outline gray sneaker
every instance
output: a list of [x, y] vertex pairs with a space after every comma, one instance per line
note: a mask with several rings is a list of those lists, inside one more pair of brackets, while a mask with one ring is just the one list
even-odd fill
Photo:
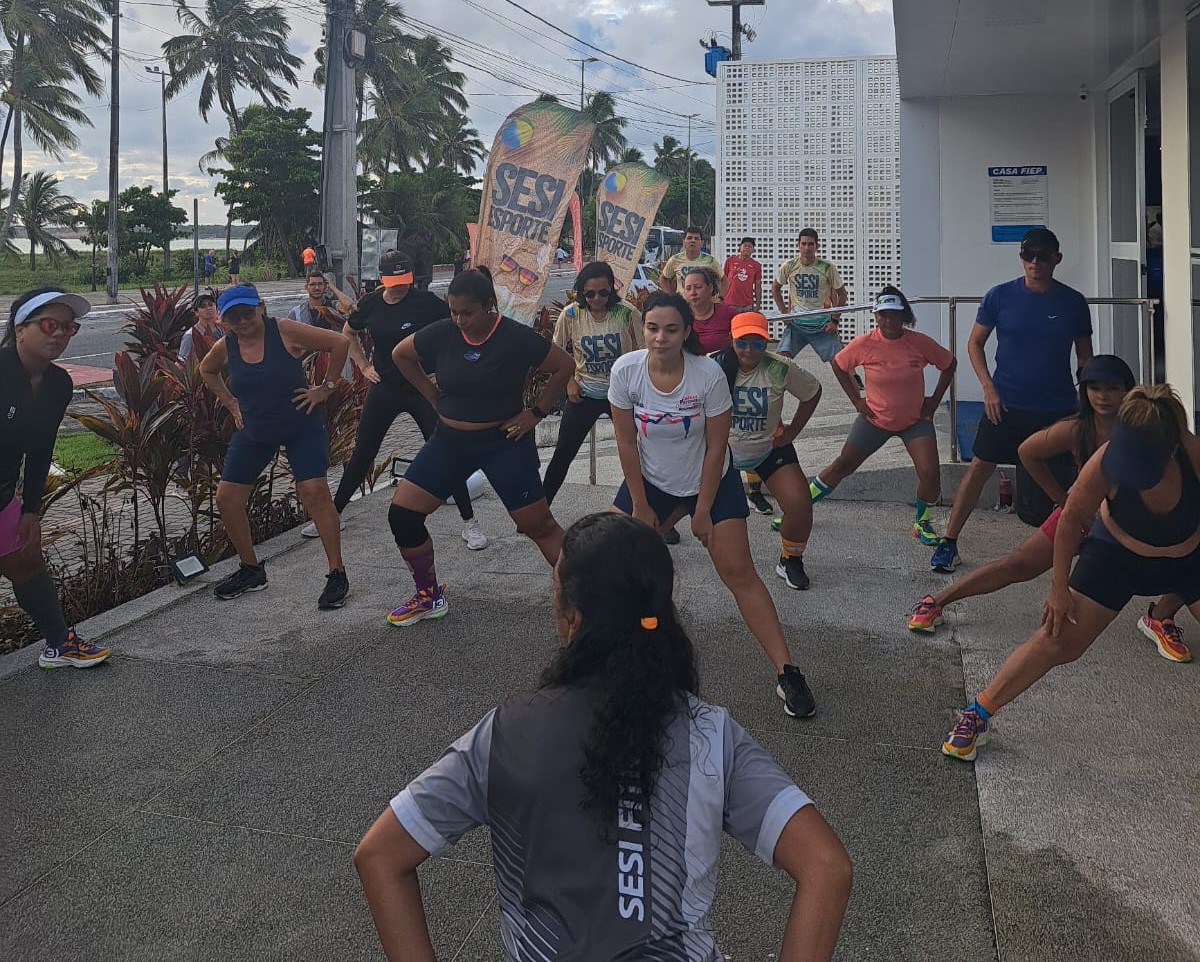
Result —
[[[301, 537], [305, 538], [314, 539], [320, 536], [314, 521], [310, 521], [301, 529], [300, 533]], [[345, 519], [340, 519], [339, 531], [345, 531], [347, 524]]]

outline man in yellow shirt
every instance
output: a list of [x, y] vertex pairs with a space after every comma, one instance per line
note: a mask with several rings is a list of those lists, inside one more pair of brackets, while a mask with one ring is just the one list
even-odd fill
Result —
[[[819, 240], [815, 229], [805, 227], [798, 236], [799, 255], [782, 263], [771, 288], [772, 296], [780, 313], [796, 312], [843, 306], [847, 303], [847, 292], [836, 266], [816, 256]], [[789, 321], [781, 339], [778, 353], [793, 358], [807, 343], [826, 364], [831, 361], [842, 345], [837, 333], [837, 322], [833, 314]], [[786, 305], [782, 295], [786, 284], [790, 305]]]
[[723, 296], [727, 286], [727, 279], [723, 277], [715, 258], [711, 254], [701, 251], [704, 239], [702, 230], [696, 226], [688, 226], [684, 232], [683, 251], [670, 257], [661, 269], [659, 287], [670, 294], [680, 291], [684, 280], [690, 272], [706, 268], [712, 270], [719, 279], [719, 294]]

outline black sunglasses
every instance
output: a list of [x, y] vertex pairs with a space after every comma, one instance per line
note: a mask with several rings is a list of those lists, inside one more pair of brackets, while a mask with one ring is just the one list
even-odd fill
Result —
[[1028, 263], [1052, 263], [1055, 256], [1054, 252], [1040, 251], [1021, 251], [1019, 255], [1022, 260]]
[[586, 290], [582, 293], [585, 299], [590, 299], [601, 298], [608, 299], [611, 295], [611, 290], [602, 290], [598, 291], [594, 290]]

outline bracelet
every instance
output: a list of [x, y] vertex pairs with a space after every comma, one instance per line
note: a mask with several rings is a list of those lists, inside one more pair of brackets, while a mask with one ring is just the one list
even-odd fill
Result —
[[529, 409], [532, 414], [540, 420], [547, 418], [547, 413], [542, 411], [538, 405], [534, 404]]

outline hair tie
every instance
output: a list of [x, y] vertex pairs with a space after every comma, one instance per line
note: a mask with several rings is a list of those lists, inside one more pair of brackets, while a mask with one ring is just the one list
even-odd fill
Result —
[[648, 631], [656, 629], [658, 626], [658, 618], [651, 616], [640, 619], [640, 623], [643, 628]]

